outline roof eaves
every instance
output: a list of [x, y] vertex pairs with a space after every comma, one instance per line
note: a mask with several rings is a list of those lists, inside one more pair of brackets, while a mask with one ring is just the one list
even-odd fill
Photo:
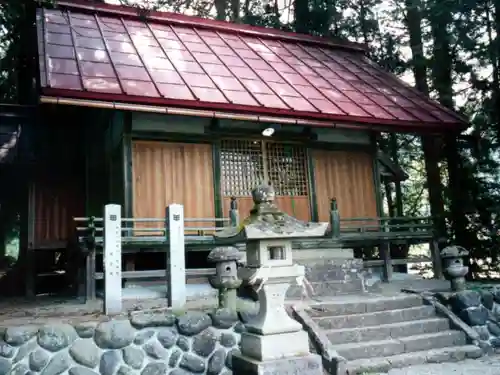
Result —
[[259, 117], [280, 118], [289, 123], [306, 126], [335, 126], [342, 123], [342, 127], [363, 128], [380, 131], [439, 134], [458, 124], [412, 122], [400, 120], [389, 120], [325, 114], [312, 113], [299, 111], [275, 109], [264, 107], [251, 107], [242, 105], [210, 103], [197, 101], [176, 100], [135, 96], [126, 96], [118, 94], [112, 94], [51, 88], [43, 88], [42, 93], [45, 102], [48, 97], [49, 102], [55, 104], [63, 102], [67, 104], [74, 102], [81, 106], [98, 106], [102, 108], [118, 109], [119, 106], [122, 110], [128, 107], [135, 111], [144, 111], [140, 108], [184, 108], [186, 112], [208, 112], [212, 116], [214, 112], [238, 114], [244, 116], [251, 115]]

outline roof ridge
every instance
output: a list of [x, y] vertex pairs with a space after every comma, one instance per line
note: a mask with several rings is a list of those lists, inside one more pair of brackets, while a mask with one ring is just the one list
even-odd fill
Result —
[[139, 14], [137, 8], [130, 6], [109, 4], [78, 0], [56, 0], [56, 6], [81, 10], [92, 11], [103, 14], [153, 21], [164, 23], [188, 26], [192, 26], [225, 32], [236, 33], [263, 38], [314, 44], [332, 48], [338, 48], [361, 52], [366, 52], [368, 47], [364, 44], [340, 40], [330, 40], [325, 37], [314, 36], [305, 34], [300, 34], [259, 26], [254, 26], [243, 24], [237, 24], [229, 22], [207, 19], [194, 16], [162, 11], [150, 11], [146, 16]]

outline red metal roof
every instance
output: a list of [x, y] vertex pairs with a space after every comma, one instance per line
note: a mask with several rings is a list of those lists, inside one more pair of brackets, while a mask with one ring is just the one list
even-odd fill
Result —
[[428, 99], [390, 74], [381, 69], [364, 56], [359, 45], [336, 46], [332, 43], [318, 38], [260, 28], [203, 20], [198, 18], [161, 13], [153, 13], [146, 22], [139, 19], [135, 9], [105, 5], [95, 6], [67, 4], [67, 8], [56, 10], [40, 9], [37, 16], [42, 94], [53, 96], [156, 105], [172, 105], [191, 108], [204, 108], [267, 115], [271, 114], [332, 121], [416, 127], [431, 127], [435, 130], [462, 126], [466, 121], [457, 114]]

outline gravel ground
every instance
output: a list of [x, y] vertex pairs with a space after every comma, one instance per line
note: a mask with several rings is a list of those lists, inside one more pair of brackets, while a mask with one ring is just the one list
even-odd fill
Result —
[[[389, 371], [388, 375], [500, 375], [500, 355], [493, 356], [489, 356], [474, 360], [466, 360], [461, 362], [453, 363], [428, 364], [411, 366], [403, 369], [394, 369]], [[376, 374], [379, 375], [386, 375], [384, 374]]]

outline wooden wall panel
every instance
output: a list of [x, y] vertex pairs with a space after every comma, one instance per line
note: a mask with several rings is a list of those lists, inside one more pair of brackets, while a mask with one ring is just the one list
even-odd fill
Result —
[[[291, 197], [287, 196], [276, 196], [276, 203], [279, 208], [288, 214], [306, 222], [311, 220], [309, 200], [309, 196], [295, 196]], [[240, 220], [242, 220], [248, 216], [253, 206], [253, 201], [251, 197], [237, 197], [238, 208], [239, 212]], [[224, 197], [223, 202], [224, 217], [229, 217], [230, 203], [231, 199], [227, 197]]]
[[375, 189], [373, 178], [373, 163], [371, 154], [363, 152], [315, 150], [313, 151], [315, 183], [319, 220], [322, 221], [329, 221], [330, 199], [333, 197], [337, 198], [340, 218], [366, 217], [370, 218], [377, 217], [377, 213]]
[[78, 216], [84, 216], [85, 211], [83, 183], [76, 178], [73, 178], [69, 177], [57, 178], [41, 177], [37, 179], [32, 189], [34, 208], [34, 241], [33, 248], [50, 248], [65, 247], [68, 240], [74, 235], [75, 225], [73, 217]]
[[[165, 214], [165, 209], [169, 204], [176, 203], [183, 204], [185, 218], [215, 218], [212, 158], [212, 146], [205, 144], [180, 143], [149, 141], [133, 141], [132, 146], [133, 174], [133, 217], [138, 218], [163, 218]], [[191, 226], [210, 226], [207, 224], [196, 223]], [[153, 227], [163, 226], [160, 222]]]

